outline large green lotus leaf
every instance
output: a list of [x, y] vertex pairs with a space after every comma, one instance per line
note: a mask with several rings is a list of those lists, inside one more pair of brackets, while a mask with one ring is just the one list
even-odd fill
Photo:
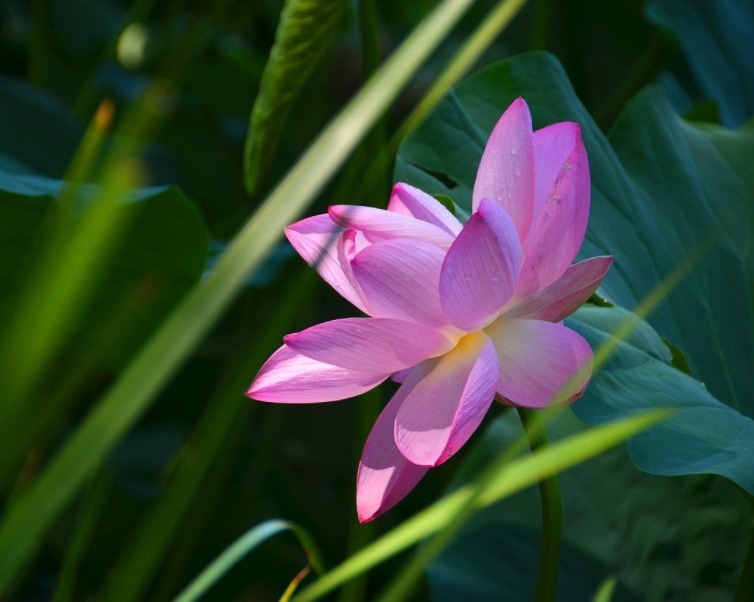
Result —
[[[130, 355], [203, 272], [208, 252], [208, 233], [192, 202], [176, 188], [157, 187], [133, 191], [119, 209], [121, 222], [128, 225], [119, 233], [120, 240], [102, 268], [92, 303], [87, 308], [80, 324], [75, 325], [76, 340], [85, 345], [106, 332], [110, 337], [106, 358], [118, 365]], [[58, 203], [64, 182], [36, 175], [10, 173], [0, 170], [0, 297], [3, 315], [9, 315], [28, 270], [33, 267], [33, 258], [43, 242], [45, 221], [53, 211], [73, 226], [80, 217], [82, 207], [97, 194], [95, 185], [84, 185], [80, 192], [77, 206], [64, 216]]]
[[678, 412], [672, 419], [628, 441], [629, 454], [638, 467], [654, 474], [677, 475], [710, 473], [727, 477], [754, 494], [754, 421], [714, 398], [702, 384], [670, 365], [670, 353], [663, 345], [661, 338], [644, 323], [639, 329], [639, 337], [635, 334], [623, 341], [616, 341], [612, 334], [632, 316], [621, 308], [598, 308], [587, 305], [566, 322], [586, 338], [595, 350], [606, 344], [617, 344], [617, 349], [593, 378], [584, 397], [573, 405], [574, 413], [588, 423], [610, 422], [628, 414], [656, 407], [670, 407]]
[[650, 0], [645, 7], [646, 15], [652, 22], [676, 35], [700, 88], [720, 106], [722, 123], [729, 126], [738, 126], [754, 114], [754, 53], [743, 49], [749, 48], [754, 31], [754, 2], [747, 0]]
[[[573, 120], [581, 125], [590, 160], [592, 180], [592, 209], [582, 257], [611, 253], [616, 259], [601, 289], [606, 296], [620, 306], [632, 308], [691, 259], [691, 270], [648, 318], [654, 329], [684, 350], [694, 376], [705, 383], [711, 394], [684, 399], [680, 391], [644, 401], [652, 406], [673, 401], [685, 417], [675, 425], [694, 429], [677, 434], [688, 443], [698, 434], [710, 431], [709, 413], [699, 411], [699, 404], [717, 409], [719, 437], [732, 436], [743, 447], [731, 449], [726, 461], [705, 461], [706, 445], [703, 440], [679, 450], [680, 454], [669, 459], [665, 451], [676, 446], [653, 436], [654, 450], [646, 437], [633, 450], [634, 459], [643, 458], [642, 468], [664, 474], [715, 472], [743, 482], [754, 493], [754, 466], [750, 450], [754, 433], [742, 414], [754, 417], [754, 403], [751, 364], [754, 357], [754, 323], [751, 292], [752, 254], [749, 242], [754, 204], [750, 172], [741, 156], [751, 156], [754, 139], [750, 128], [732, 132], [690, 125], [682, 121], [671, 109], [659, 89], [646, 90], [628, 106], [610, 133], [609, 143], [575, 95], [565, 74], [555, 58], [543, 53], [532, 53], [497, 63], [463, 82], [401, 147], [396, 168], [396, 179], [412, 183], [431, 193], [447, 194], [464, 210], [470, 209], [470, 193], [486, 138], [502, 112], [519, 95], [529, 102], [536, 128], [558, 121]], [[579, 415], [593, 423], [610, 418], [593, 404], [584, 404]], [[613, 419], [636, 409], [634, 405], [613, 404]], [[634, 399], [642, 394], [628, 391], [624, 397]]]
[[7, 166], [12, 157], [15, 166], [20, 166], [25, 173], [30, 171], [53, 177], [62, 177], [83, 134], [83, 128], [57, 99], [24, 83], [0, 76], [0, 153], [10, 158], [0, 160], [0, 165]]
[[[691, 600], [709, 602], [734, 599], [741, 563], [745, 551], [751, 507], [732, 483], [712, 476], [691, 476], [670, 480], [642, 473], [632, 466], [624, 448], [616, 448], [558, 475], [563, 502], [563, 544], [558, 584], [558, 601], [589, 600], [600, 583], [610, 575], [619, 581], [612, 602], [635, 600]], [[498, 602], [534, 599], [541, 535], [539, 490], [534, 486], [478, 514], [427, 571], [435, 601], [467, 600]], [[455, 484], [468, 481], [489, 465], [491, 459], [523, 432], [514, 411], [493, 421], [466, 456]], [[566, 411], [547, 427], [553, 441], [589, 429]]]
[[[487, 135], [504, 109], [516, 96], [523, 95], [531, 107], [536, 128], [561, 120], [576, 120], [582, 127], [590, 161], [593, 195], [589, 230], [581, 253], [583, 257], [607, 253], [615, 256], [615, 263], [602, 287], [608, 297], [624, 307], [633, 307], [689, 258], [700, 258], [688, 275], [649, 318], [654, 327], [686, 352], [694, 374], [722, 401], [754, 417], [750, 364], [754, 353], [754, 321], [749, 280], [752, 269], [747, 235], [752, 227], [754, 201], [746, 162], [736, 159], [738, 151], [752, 153], [754, 134], [749, 127], [727, 136], [709, 134], [709, 129], [692, 126], [677, 118], [658, 89], [650, 89], [635, 99], [621, 116], [607, 141], [576, 97], [562, 69], [553, 57], [538, 52], [504, 61], [484, 70], [460, 85], [424, 125], [401, 146], [396, 177], [420, 185], [430, 192], [447, 194], [464, 209], [469, 209], [470, 192]], [[724, 137], [727, 153], [718, 148]]]

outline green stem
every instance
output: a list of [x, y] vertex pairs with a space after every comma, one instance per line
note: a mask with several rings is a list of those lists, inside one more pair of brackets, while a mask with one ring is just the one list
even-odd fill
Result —
[[75, 599], [75, 589], [77, 574], [81, 561], [94, 534], [97, 523], [101, 518], [114, 483], [114, 477], [108, 473], [104, 473], [93, 482], [90, 493], [82, 503], [82, 507], [78, 514], [58, 579], [53, 602], [67, 602]]
[[[561, 542], [562, 520], [561, 497], [557, 476], [553, 475], [539, 482], [542, 511], [542, 543], [536, 593], [536, 602], [551, 602], [555, 600], [556, 594]], [[548, 446], [547, 437], [542, 429], [539, 433], [530, 435], [530, 445], [532, 454]], [[524, 408], [518, 408], [519, 415], [525, 428], [531, 420], [531, 411]]]
[[[16, 503], [6, 509], [0, 527], [0, 592], [10, 588], [19, 572], [32, 558], [52, 524], [116, 444], [145, 411], [241, 289], [248, 274], [257, 267], [280, 237], [283, 227], [299, 216], [321, 190], [386, 108], [472, 4], [474, 0], [444, 0], [414, 30], [374, 77], [332, 121], [239, 232], [208, 277], [190, 291], [122, 373], [119, 378], [47, 465], [45, 470]], [[141, 126], [153, 123], [150, 119]]]
[[[361, 40], [362, 74], [364, 82], [368, 81], [379, 68], [381, 57], [379, 38], [379, 24], [375, 0], [358, 0], [359, 31]], [[339, 192], [354, 188], [350, 183], [363, 178], [363, 172], [373, 159], [379, 156], [385, 146], [386, 132], [386, 115], [383, 115], [376, 123], [361, 145], [359, 156], [349, 167], [349, 184], [341, 188]], [[356, 437], [354, 459], [356, 465], [361, 455], [364, 442], [367, 438], [374, 422], [379, 414], [381, 393], [376, 389], [361, 395], [357, 409]], [[375, 531], [372, 523], [361, 525], [354, 517], [350, 524], [345, 556], [349, 558], [372, 541]], [[338, 602], [357, 602], [364, 599], [367, 586], [367, 575], [361, 575], [347, 584], [341, 591], [337, 598]], [[375, 190], [387, 194], [390, 184], [388, 172], [386, 168], [379, 176], [379, 180]]]
[[360, 0], [358, 6], [363, 68], [363, 77], [365, 81], [376, 72], [380, 63], [380, 55], [379, 32], [376, 9], [374, 0]]
[[595, 120], [603, 131], [607, 130], [613, 123], [628, 101], [640, 91], [655, 75], [663, 63], [668, 51], [674, 46], [665, 33], [657, 31], [644, 51], [620, 85], [616, 88], [607, 101], [595, 114]]
[[529, 51], [543, 50], [547, 49], [549, 34], [553, 0], [537, 0], [534, 5], [534, 10], [533, 21], [529, 43]]
[[[447, 530], [454, 530], [469, 518], [467, 511], [470, 504], [476, 512], [524, 488], [531, 486], [550, 475], [567, 469], [612, 447], [673, 414], [666, 410], [658, 410], [624, 419], [612, 424], [595, 427], [586, 432], [555, 443], [535, 454], [515, 459], [527, 446], [526, 439], [532, 437], [563, 409], [555, 407], [532, 415], [532, 424], [526, 428], [526, 436], [519, 437], [497, 454], [479, 476], [404, 522], [344, 561], [295, 596], [291, 602], [311, 602], [318, 600], [349, 581], [404, 550], [433, 535], [445, 536]], [[429, 541], [405, 568], [395, 581], [402, 580], [410, 587], [409, 574], [417, 566], [420, 577], [428, 559]], [[382, 600], [396, 602], [403, 598], [385, 595]], [[400, 594], [406, 593], [408, 588], [400, 587]], [[395, 592], [399, 585], [393, 582], [392, 588]]]
[[[118, 41], [125, 30], [133, 23], [145, 21], [155, 4], [157, 0], [136, 0], [132, 5], [118, 35], [112, 38], [100, 52], [86, 78], [85, 84], [81, 88], [72, 108], [73, 113], [83, 120], [88, 120], [100, 101], [102, 92], [95, 83], [95, 76], [104, 63], [115, 55]], [[166, 23], [171, 21], [165, 20]]]
[[390, 171], [401, 142], [411, 132], [420, 126], [452, 87], [465, 76], [482, 55], [525, 5], [528, 0], [500, 0], [470, 35], [429, 89], [424, 95], [421, 101], [404, 120], [383, 147], [382, 151], [374, 159], [366, 175], [360, 179], [358, 188], [349, 191], [347, 197], [361, 199], [377, 188], [379, 175]]
[[28, 70], [28, 79], [35, 86], [41, 88], [46, 87], [49, 67], [49, 27], [47, 3], [42, 0], [31, 0], [30, 5], [31, 21], [29, 47]]
[[[354, 465], [358, 465], [364, 444], [381, 409], [381, 393], [379, 389], [374, 389], [360, 396], [356, 410], [357, 414], [355, 433]], [[360, 524], [354, 517], [350, 525], [345, 557], [351, 557], [371, 542], [375, 535], [375, 528], [374, 523]], [[367, 587], [367, 575], [365, 574], [350, 581], [341, 591], [337, 598], [338, 602], [357, 602], [364, 599]]]
[[752, 536], [744, 563], [740, 581], [735, 600], [735, 602], [749, 602], [754, 599], [754, 533]]

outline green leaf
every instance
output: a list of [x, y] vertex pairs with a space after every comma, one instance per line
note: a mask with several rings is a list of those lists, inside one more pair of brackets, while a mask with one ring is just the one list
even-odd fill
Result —
[[348, 558], [293, 598], [293, 602], [309, 602], [316, 600], [383, 561], [430, 536], [439, 533], [441, 537], [445, 530], [454, 526], [455, 520], [464, 520], [469, 509], [473, 512], [491, 505], [548, 477], [589, 459], [668, 418], [668, 412], [655, 410], [649, 413], [633, 416], [612, 424], [593, 428], [586, 432], [553, 444], [531, 455], [511, 460], [508, 448], [492, 450], [493, 460], [485, 464], [482, 474], [464, 486], [446, 496]]
[[49, 4], [49, 11], [50, 27], [54, 32], [60, 45], [68, 52], [79, 55], [91, 54], [99, 50], [116, 37], [120, 30], [124, 21], [126, 12], [124, 6], [113, 0], [52, 0]]
[[[629, 454], [638, 468], [660, 475], [716, 474], [729, 478], [750, 492], [754, 492], [754, 421], [713, 398], [703, 385], [670, 365], [671, 355], [660, 337], [644, 324], [641, 335], [618, 343], [617, 350], [593, 378], [584, 397], [572, 406], [578, 418], [592, 424], [614, 421], [619, 417], [657, 407], [671, 407], [677, 410], [676, 415], [650, 432], [632, 439], [628, 444]], [[585, 307], [567, 321], [568, 326], [581, 333], [595, 349], [608, 340], [628, 313], [618, 308], [595, 308]]]
[[608, 578], [603, 582], [598, 590], [595, 595], [593, 602], [611, 602], [613, 598], [614, 591], [617, 583], [614, 578]]
[[[643, 473], [632, 466], [624, 448], [617, 448], [558, 475], [563, 501], [563, 546], [558, 583], [558, 601], [589, 600], [608, 574], [618, 581], [612, 599], [616, 602], [646, 600], [691, 599], [709, 601], [734, 599], [740, 560], [748, 542], [750, 507], [734, 484], [719, 478], [694, 476], [669, 480]], [[427, 572], [435, 602], [466, 600], [498, 602], [534, 599], [541, 537], [540, 498], [537, 488], [530, 488], [480, 513]], [[518, 419], [512, 412], [493, 421], [465, 459], [456, 486], [473, 479], [488, 466], [499, 449], [510, 446], [522, 430]], [[552, 443], [589, 429], [569, 412], [563, 412], [547, 427]], [[713, 558], [708, 550], [717, 550]]]
[[688, 362], [682, 350], [666, 338], [662, 339], [672, 354], [670, 360], [671, 365], [685, 374], [692, 375]]
[[286, 0], [276, 34], [276, 39], [263, 73], [259, 92], [252, 109], [244, 156], [246, 188], [250, 195], [255, 195], [263, 184], [266, 173], [273, 157], [286, 121], [301, 90], [322, 56], [331, 44], [334, 31], [348, 4], [345, 0]]
[[[678, 455], [663, 458], [661, 451], [632, 454], [645, 469], [664, 474], [678, 474], [710, 471], [725, 475], [754, 492], [754, 470], [752, 466], [752, 421], [740, 415], [754, 416], [754, 404], [751, 359], [754, 355], [754, 301], [752, 297], [753, 256], [749, 239], [754, 223], [754, 201], [751, 172], [744, 159], [754, 154], [754, 131], [747, 127], [736, 132], [686, 124], [672, 110], [661, 92], [654, 88], [640, 94], [623, 113], [606, 140], [575, 95], [561, 66], [548, 54], [532, 53], [497, 63], [465, 81], [401, 147], [395, 177], [418, 186], [430, 193], [448, 195], [463, 208], [468, 208], [477, 167], [488, 133], [506, 107], [519, 95], [524, 96], [532, 110], [535, 128], [566, 119], [580, 123], [589, 155], [592, 180], [592, 205], [589, 228], [581, 256], [612, 254], [616, 260], [601, 289], [608, 301], [632, 308], [683, 269], [689, 272], [648, 319], [653, 327], [684, 351], [693, 374], [707, 384], [710, 393], [689, 379], [682, 387], [689, 400], [663, 389], [662, 402], [690, 410], [674, 423], [690, 430], [674, 434], [665, 443], [655, 436], [654, 443], [678, 450]], [[711, 434], [708, 421], [713, 414], [720, 417], [718, 434]], [[658, 405], [657, 399], [638, 400], [627, 391], [623, 393], [635, 403]], [[716, 450], [723, 454], [700, 462], [700, 455]], [[664, 353], [655, 357], [667, 360], [668, 349], [659, 341]], [[739, 412], [729, 412], [716, 398]]]
[[228, 571], [247, 554], [272, 537], [282, 532], [290, 531], [294, 534], [305, 551], [310, 563], [317, 573], [323, 572], [323, 566], [318, 549], [309, 533], [301, 527], [293, 523], [279, 520], [269, 520], [253, 528], [237, 540], [206, 568], [175, 598], [176, 602], [192, 602], [199, 599]]
[[[535, 526], [514, 523], [495, 507], [495, 509], [481, 513], [428, 570], [433, 602], [473, 601], [484, 602], [515, 602], [535, 599], [535, 591], [541, 534]], [[563, 559], [559, 572], [557, 600], [564, 602], [576, 600], [588, 600], [590, 595], [598, 586], [606, 568], [598, 559], [589, 556], [565, 541], [561, 552]], [[530, 511], [537, 508], [535, 499]]]
[[464, 212], [454, 203], [453, 199], [446, 195], [438, 194], [433, 196], [437, 200], [456, 217], [460, 220], [464, 221], [468, 220], [468, 215]]
[[732, 127], [739, 125], [754, 115], [754, 53], [742, 50], [749, 47], [754, 33], [754, 3], [748, 0], [651, 0], [645, 6], [646, 16], [655, 24], [674, 33], [679, 39], [688, 62], [702, 89], [707, 95], [719, 103], [723, 124]]
[[0, 590], [7, 590], [20, 570], [31, 558], [52, 523], [117, 442], [142, 414], [240, 290], [248, 274], [257, 268], [280, 237], [283, 228], [302, 213], [420, 66], [447, 35], [474, 0], [444, 0], [419, 25], [401, 46], [321, 134], [240, 231], [209, 276], [189, 292], [177, 308], [142, 348], [110, 390], [104, 396], [35, 482], [19, 495], [15, 502], [7, 508], [0, 526]]
[[[125, 226], [111, 252], [97, 262], [88, 274], [94, 280], [93, 291], [80, 312], [64, 324], [60, 351], [51, 359], [68, 364], [65, 371], [56, 375], [54, 387], [41, 397], [36, 391], [26, 399], [17, 414], [0, 425], [4, 440], [4, 453], [0, 463], [0, 488], [5, 486], [28, 448], [56, 426], [61, 412], [79, 397], [81, 389], [94, 372], [119, 371], [186, 292], [201, 276], [206, 262], [208, 238], [205, 226], [189, 199], [177, 189], [162, 187], [131, 191], [114, 211], [113, 219]], [[35, 259], [47, 239], [52, 215], [61, 231], [75, 232], [82, 219], [82, 207], [98, 196], [100, 188], [94, 185], [81, 185], [75, 206], [66, 211], [59, 204], [66, 185], [61, 181], [34, 175], [17, 175], [0, 170], [0, 313], [12, 315], [24, 298], [26, 281]], [[0, 331], [0, 341], [9, 346], [12, 325], [6, 323]], [[44, 301], [60, 312], [60, 306], [49, 287]], [[40, 389], [48, 385], [49, 375], [43, 370], [39, 381], [33, 384]], [[20, 349], [14, 347], [8, 351], [14, 359], [20, 355]], [[39, 333], [41, 317], [34, 315], [32, 320]], [[18, 368], [12, 376], [21, 377]], [[49, 336], [42, 343], [51, 345]]]
[[62, 177], [85, 130], [75, 121], [68, 110], [57, 99], [23, 83], [0, 77], [0, 152], [29, 170], [53, 177]]
[[263, 329], [242, 328], [235, 346], [249, 351], [242, 354], [241, 358], [227, 367], [227, 371], [211, 398], [195, 430], [187, 440], [166, 482], [163, 493], [143, 518], [120, 555], [111, 561], [109, 577], [101, 594], [102, 598], [115, 602], [125, 602], [143, 599], [151, 580], [161, 567], [165, 556], [187, 520], [192, 520], [190, 511], [206, 484], [210, 470], [218, 465], [235, 439], [242, 437], [248, 422], [248, 414], [253, 407], [240, 398], [249, 378], [278, 344], [280, 339], [308, 299], [313, 278], [312, 273], [308, 270], [299, 281], [291, 284], [291, 292], [268, 319]]
[[[97, 294], [81, 323], [74, 328], [77, 338], [87, 338], [121, 310], [120, 318], [128, 327], [121, 330], [116, 344], [109, 345], [107, 360], [117, 367], [127, 360], [188, 289], [196, 282], [203, 272], [208, 252], [208, 236], [205, 226], [190, 200], [176, 188], [158, 187], [132, 191], [119, 209], [119, 221], [129, 224], [98, 279]], [[0, 170], [0, 307], [6, 312], [29, 265], [28, 261], [44, 236], [43, 223], [50, 212], [59, 210], [58, 201], [63, 192], [64, 182], [34, 175], [19, 175]], [[84, 185], [79, 194], [79, 205], [62, 218], [75, 228], [81, 206], [96, 195], [98, 188], [93, 185]]]

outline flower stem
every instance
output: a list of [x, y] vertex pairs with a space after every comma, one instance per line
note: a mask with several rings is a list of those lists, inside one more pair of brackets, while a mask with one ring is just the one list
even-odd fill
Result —
[[[560, 555], [562, 520], [561, 497], [557, 476], [553, 475], [539, 482], [542, 512], [542, 540], [539, 569], [536, 592], [536, 602], [554, 602], [556, 595], [557, 581]], [[544, 431], [540, 429], [540, 433], [529, 438], [530, 447], [532, 452], [547, 447], [548, 443]], [[533, 417], [532, 411], [524, 408], [517, 408], [523, 427], [528, 430], [528, 425]]]
[[[754, 533], [752, 536], [744, 563], [738, 590], [736, 595], [735, 602], [745, 602], [754, 600]], [[753, 497], [749, 496], [750, 501], [754, 501]]]

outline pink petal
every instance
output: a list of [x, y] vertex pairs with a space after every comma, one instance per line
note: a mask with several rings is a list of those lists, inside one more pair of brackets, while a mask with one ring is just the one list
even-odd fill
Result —
[[495, 201], [509, 213], [518, 232], [521, 242], [525, 240], [531, 226], [534, 195], [534, 161], [533, 140], [531, 116], [527, 104], [522, 98], [518, 98], [508, 108], [497, 123], [487, 143], [479, 166], [473, 191], [473, 210], [476, 211], [483, 198], [487, 198]]
[[344, 230], [333, 222], [327, 214], [322, 214], [305, 219], [293, 224], [285, 229], [285, 233], [292, 246], [310, 266], [315, 267], [320, 276], [340, 294], [355, 306], [366, 313], [366, 307], [352, 277], [347, 262], [343, 263], [338, 256], [338, 250]]
[[399, 371], [392, 374], [390, 378], [393, 382], [401, 384], [408, 378], [412, 371], [413, 371], [414, 367], [410, 367]]
[[579, 125], [572, 122], [559, 122], [536, 131], [533, 135], [535, 185], [534, 192], [533, 221], [535, 223], [543, 207], [554, 187], [557, 177], [561, 170], [563, 164], [579, 143], [583, 145]]
[[419, 379], [415, 378], [401, 387], [381, 413], [367, 439], [358, 470], [356, 499], [358, 516], [361, 523], [370, 521], [394, 506], [410, 492], [426, 473], [428, 468], [410, 463], [397, 448], [393, 434], [395, 419], [401, 405]]
[[566, 403], [577, 399], [583, 392], [591, 374], [593, 355], [590, 346], [579, 334], [560, 324], [536, 320], [512, 319], [501, 317], [484, 330], [493, 341], [499, 361], [500, 376], [497, 391], [515, 405], [534, 408], [543, 408], [556, 403]]
[[505, 312], [505, 316], [511, 318], [525, 318], [558, 322], [571, 314], [584, 304], [598, 287], [608, 270], [612, 262], [612, 256], [600, 256], [591, 258], [571, 266], [567, 269], [563, 275], [550, 285], [517, 303], [509, 310]]
[[590, 200], [590, 183], [587, 156], [579, 136], [579, 142], [561, 167], [553, 187], [524, 246], [524, 257], [516, 297], [520, 298], [542, 289], [559, 278], [572, 263], [582, 244], [587, 225]]
[[447, 253], [440, 276], [440, 298], [443, 310], [452, 323], [463, 329], [474, 330], [495, 316], [512, 296], [521, 263], [521, 249], [517, 233], [513, 222], [506, 212], [495, 202], [485, 199], [480, 204], [477, 212], [473, 214]]
[[287, 346], [302, 354], [318, 361], [348, 369], [371, 374], [393, 373], [411, 366], [427, 358], [442, 354], [450, 348], [451, 342], [438, 331], [423, 325], [390, 318], [346, 318], [323, 323], [283, 338]]
[[260, 401], [286, 403], [314, 403], [339, 400], [356, 396], [375, 387], [389, 376], [388, 374], [377, 375], [358, 372], [322, 363], [302, 355], [284, 345], [277, 350], [262, 367], [247, 391], [247, 397]]
[[436, 246], [426, 242], [407, 239], [393, 239], [373, 244], [353, 258], [352, 267], [356, 279], [376, 314], [382, 317], [403, 319], [434, 327], [440, 327], [450, 324], [440, 308], [439, 293], [440, 271], [445, 253]]
[[436, 245], [444, 249], [448, 248], [453, 241], [453, 236], [448, 231], [433, 224], [425, 221], [390, 211], [360, 206], [338, 205], [329, 208], [329, 215], [335, 223], [341, 226], [361, 231], [370, 242], [376, 242], [396, 238], [407, 238], [425, 241]]
[[479, 425], [493, 400], [498, 379], [497, 359], [492, 342], [482, 332], [465, 336], [452, 351], [435, 361], [432, 371], [420, 381], [406, 398], [398, 412], [395, 423], [395, 441], [401, 452], [411, 463], [427, 466], [436, 466], [445, 461], [464, 445]]
[[392, 212], [411, 217], [436, 225], [455, 237], [462, 230], [462, 225], [450, 211], [432, 196], [416, 188], [404, 183], [399, 183], [394, 186], [387, 209]]

